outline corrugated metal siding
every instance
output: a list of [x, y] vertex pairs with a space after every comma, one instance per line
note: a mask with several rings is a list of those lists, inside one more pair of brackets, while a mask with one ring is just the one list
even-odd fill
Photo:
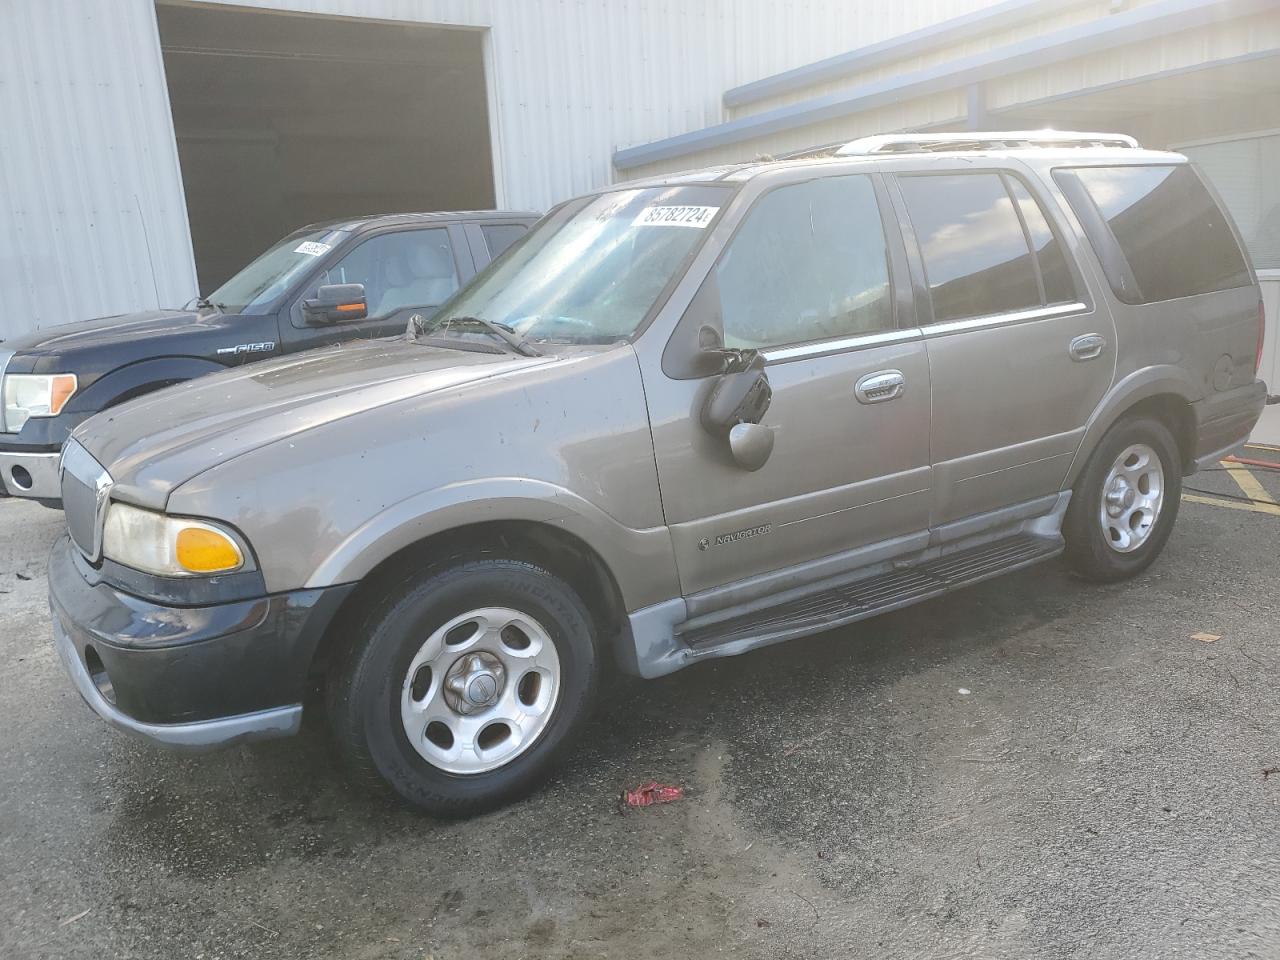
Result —
[[[731, 117], [720, 100], [725, 89], [987, 6], [993, 0], [698, 0], [242, 0], [221, 0], [221, 4], [313, 15], [416, 22], [486, 30], [491, 131], [500, 205], [538, 209], [615, 179], [613, 150], [705, 127]], [[59, 321], [184, 301], [195, 293], [196, 280], [152, 0], [0, 0], [0, 33], [10, 42], [0, 68], [0, 122], [11, 134], [0, 154], [0, 291], [8, 308], [0, 318], [0, 336]], [[965, 116], [964, 91], [955, 91], [632, 171], [637, 176], [786, 150], [872, 133], [955, 123]], [[992, 84], [991, 105], [1065, 92], [1082, 83], [1202, 56], [1227, 56], [1271, 39], [1245, 25], [1197, 38], [1174, 39], [1095, 64], [1067, 64]], [[789, 96], [800, 100], [877, 76], [920, 67], [1108, 13], [1110, 0], [1083, 0], [1080, 7], [1040, 21]], [[748, 105], [737, 116], [787, 103], [785, 97]]]
[[[855, 4], [834, 0], [630, 0], [498, 0], [230, 0], [244, 6], [334, 16], [401, 20], [490, 28], [493, 142], [503, 205], [542, 208], [615, 179], [611, 158], [615, 149], [705, 127], [726, 118], [721, 96], [730, 87], [985, 6], [994, 0], [924, 0], [906, 5], [897, 0], [867, 0]], [[955, 113], [948, 102], [934, 113]], [[913, 119], [921, 113], [916, 106], [908, 112]]]
[[[1094, 0], [1013, 28], [993, 29], [974, 39], [937, 48], [925, 54], [907, 57], [849, 75], [838, 80], [813, 85], [801, 90], [755, 102], [733, 111], [727, 119], [747, 116], [793, 103], [844, 91], [863, 84], [891, 78], [951, 61], [1104, 16], [1110, 8], [1109, 0]], [[856, 18], [844, 35], [856, 37], [856, 46], [862, 46], [893, 37], [991, 5], [987, 2], [963, 3], [947, 2], [901, 4], [889, 10], [876, 9], [876, 5], [851, 4], [850, 15]]]
[[1192, 30], [1114, 51], [1073, 60], [992, 83], [988, 87], [988, 104], [991, 110], [1048, 97], [1068, 95], [1079, 90], [1184, 67], [1280, 47], [1280, 5], [1279, 1], [1275, 13], [1229, 20], [1204, 30]]
[[[986, 86], [987, 108], [995, 110], [1050, 97], [1064, 97], [1095, 86], [1280, 47], [1280, 3], [1276, 13], [1227, 20], [1209, 29], [1188, 31], [1118, 50], [1076, 59], [990, 82]], [[968, 113], [963, 89], [951, 93], [909, 99], [895, 105], [654, 163], [626, 171], [629, 176], [645, 177], [706, 165], [747, 160], [761, 154], [777, 154], [871, 134], [905, 130], [962, 126]], [[1098, 0], [1027, 26], [992, 33], [978, 39], [842, 79], [750, 105], [732, 114], [738, 117], [843, 90], [984, 51], [1083, 22], [1104, 19], [1111, 10], [1111, 3]], [[1148, 5], [1156, 0], [1132, 0], [1129, 9]]]
[[196, 282], [183, 194], [152, 3], [147, 0], [5, 0], [0, 3], [0, 35], [7, 40], [0, 64], [0, 123], [6, 131], [0, 161], [0, 337], [6, 338], [40, 326], [161, 305], [181, 304], [195, 294]]

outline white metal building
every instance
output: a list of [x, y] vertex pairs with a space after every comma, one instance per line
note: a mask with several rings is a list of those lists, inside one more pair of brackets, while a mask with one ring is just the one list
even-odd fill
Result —
[[[726, 160], [746, 160], [879, 132], [1055, 126], [1124, 131], [1151, 146], [1180, 148], [1201, 164], [1227, 199], [1264, 278], [1272, 329], [1280, 312], [1280, 36], [1279, 0], [647, 0], [2, 0], [0, 34], [8, 41], [0, 69], [0, 338], [65, 321], [185, 302], [299, 223], [359, 212], [492, 206], [541, 209], [576, 192], [618, 180]], [[1265, 375], [1280, 381], [1278, 336], [1271, 335]]]

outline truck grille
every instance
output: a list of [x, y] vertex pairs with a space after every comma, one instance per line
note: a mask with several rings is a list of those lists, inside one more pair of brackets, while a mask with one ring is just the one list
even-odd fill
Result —
[[79, 443], [70, 439], [64, 447], [61, 464], [61, 488], [64, 514], [69, 535], [79, 550], [91, 561], [96, 562], [100, 558], [102, 533], [112, 480], [110, 476]]

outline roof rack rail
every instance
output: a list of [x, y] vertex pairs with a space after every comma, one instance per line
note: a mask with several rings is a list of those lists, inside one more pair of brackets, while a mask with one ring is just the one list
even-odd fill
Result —
[[979, 131], [962, 133], [898, 134], [865, 137], [848, 142], [834, 152], [838, 156], [903, 153], [998, 150], [1031, 148], [1076, 147], [1106, 147], [1140, 149], [1140, 145], [1136, 139], [1125, 134], [1050, 130], [1030, 131]]

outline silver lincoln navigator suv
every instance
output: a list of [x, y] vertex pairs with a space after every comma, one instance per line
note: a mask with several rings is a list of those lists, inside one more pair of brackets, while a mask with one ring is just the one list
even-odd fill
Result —
[[53, 548], [49, 574], [55, 641], [78, 692], [111, 724], [173, 747], [199, 748], [297, 732], [304, 709], [324, 709], [339, 749], [358, 779], [386, 783], [410, 802], [439, 815], [466, 815], [526, 793], [568, 749], [588, 715], [605, 665], [645, 678], [829, 629], [1060, 555], [1083, 577], [1112, 582], [1144, 571], [1166, 544], [1177, 516], [1182, 478], [1246, 440], [1267, 392], [1255, 376], [1262, 325], [1259, 288], [1230, 217], [1188, 160], [1112, 134], [988, 134], [870, 139], [804, 159], [701, 170], [661, 180], [620, 184], [564, 203], [435, 313], [413, 315], [403, 337], [325, 348], [203, 378], [117, 406], [81, 424], [63, 450], [60, 472], [68, 535]]

